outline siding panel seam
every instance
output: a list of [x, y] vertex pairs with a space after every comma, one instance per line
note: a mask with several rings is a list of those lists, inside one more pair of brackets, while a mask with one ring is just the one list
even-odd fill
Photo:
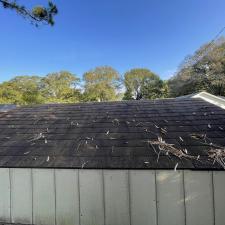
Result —
[[12, 173], [11, 169], [12, 170], [11, 168], [8, 169], [9, 181], [9, 199], [10, 197], [9, 201], [10, 199], [9, 205], [10, 209], [9, 207], [10, 214], [10, 218], [9, 219], [11, 223], [13, 222], [12, 219], [12, 207], [13, 209], [12, 202], [12, 176], [11, 171]]
[[31, 206], [32, 210], [31, 208], [32, 212], [32, 216], [31, 214], [32, 218], [32, 224], [34, 224], [34, 204], [33, 197], [34, 199], [33, 194], [34, 196], [33, 189], [34, 191], [33, 184], [33, 169], [29, 170], [32, 172], [30, 172], [31, 178], [30, 177], [31, 183], [31, 200], [32, 208]]
[[105, 185], [104, 181], [105, 183], [104, 178], [104, 170], [102, 170], [102, 186], [103, 190], [102, 188], [103, 192], [102, 195], [103, 193], [103, 209], [104, 221], [104, 225], [106, 225], [106, 215], [105, 211], [106, 213], [105, 206]]
[[53, 177], [54, 183], [53, 181], [54, 185], [54, 197], [55, 211], [55, 219], [54, 217], [55, 221], [55, 225], [57, 225], [57, 220], [56, 209], [57, 205], [56, 198], [56, 171], [54, 168], [53, 173]]
[[79, 225], [81, 225], [81, 207], [80, 198], [81, 200], [80, 193], [80, 171], [78, 168], [77, 173], [77, 178], [78, 192], [78, 202], [79, 216]]
[[216, 219], [215, 216], [216, 218], [215, 207], [215, 198], [214, 193], [215, 195], [214, 191], [215, 193], [214, 182], [214, 173], [212, 170], [211, 175], [212, 189], [212, 199], [213, 213], [213, 224], [215, 225], [216, 223]]
[[184, 171], [182, 171], [182, 176], [183, 190], [183, 195], [184, 201], [183, 199], [184, 207], [184, 219], [185, 225], [187, 225], [187, 221], [186, 208], [186, 197], [185, 184]]
[[131, 188], [130, 183], [130, 170], [127, 170], [127, 178], [128, 192], [128, 200], [129, 214], [129, 219], [130, 225], [132, 225], [131, 212], [131, 195], [130, 186]]
[[158, 171], [154, 170], [154, 173], [155, 177], [154, 175], [155, 179], [155, 199], [156, 213], [156, 225], [159, 225], [158, 212], [159, 211], [158, 206], [158, 198], [157, 183], [157, 172]]

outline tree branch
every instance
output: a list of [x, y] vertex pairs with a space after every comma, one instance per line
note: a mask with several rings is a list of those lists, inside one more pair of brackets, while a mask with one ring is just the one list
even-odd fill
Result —
[[38, 23], [44, 23], [52, 25], [54, 25], [53, 16], [55, 16], [58, 12], [56, 5], [55, 5], [51, 2], [50, 1], [48, 7], [38, 6], [34, 7], [32, 10], [28, 10], [25, 6], [18, 5], [15, 0], [13, 3], [12, 1], [10, 2], [7, 0], [0, 0], [0, 3], [2, 3], [3, 7], [6, 8], [14, 10], [16, 10], [16, 12], [24, 17], [32, 21], [30, 22], [35, 22], [36, 26], [38, 26]]

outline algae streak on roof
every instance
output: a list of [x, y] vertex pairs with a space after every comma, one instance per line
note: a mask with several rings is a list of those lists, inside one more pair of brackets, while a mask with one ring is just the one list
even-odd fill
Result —
[[224, 165], [225, 127], [225, 110], [199, 98], [188, 98], [186, 99], [169, 99], [150, 101], [133, 101], [98, 103], [68, 104], [57, 104], [20, 107], [0, 115], [0, 167], [21, 167], [44, 168], [92, 168], [99, 169], [103, 168], [128, 169], [222, 169]]

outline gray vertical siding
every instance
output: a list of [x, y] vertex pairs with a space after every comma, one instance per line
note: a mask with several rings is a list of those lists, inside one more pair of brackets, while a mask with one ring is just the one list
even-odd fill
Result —
[[0, 222], [12, 222], [42, 225], [171, 225], [224, 225], [225, 217], [224, 209], [225, 207], [225, 196], [224, 192], [225, 182], [225, 172], [221, 171], [210, 172], [206, 171], [189, 171], [143, 170], [97, 170], [31, 169], [14, 169], [0, 168]]
[[56, 197], [55, 188], [55, 181], [54, 170], [44, 170], [34, 169], [33, 171], [32, 169], [33, 187], [33, 222], [34, 224], [38, 224], [55, 225], [56, 221], [56, 217], [55, 213], [56, 209], [56, 202], [55, 195]]
[[129, 197], [128, 178], [129, 178], [128, 173], [128, 171], [118, 170], [108, 170], [104, 171], [104, 185], [105, 191], [104, 189], [105, 201], [105, 224], [108, 225], [129, 225], [130, 223]]
[[157, 171], [156, 174], [157, 174], [156, 179], [157, 184], [158, 208], [158, 225], [165, 225], [163, 224], [172, 225], [176, 225], [185, 224], [185, 212], [183, 200], [184, 198], [184, 191], [182, 179], [182, 171], [176, 171], [178, 172], [170, 171]]
[[91, 170], [80, 170], [79, 172], [79, 176], [80, 198], [80, 217], [81, 225], [91, 225], [93, 224], [104, 225], [104, 215], [103, 186], [102, 171], [98, 170], [99, 171]]
[[186, 203], [186, 207], [187, 225], [210, 225], [214, 224], [214, 209], [212, 181], [212, 172], [204, 172], [194, 171], [196, 172], [185, 171], [185, 187]]
[[0, 170], [0, 219], [2, 222], [6, 222], [11, 220], [11, 216], [10, 203], [11, 199], [10, 190], [10, 176], [9, 169], [5, 168], [1, 169]]
[[130, 171], [129, 173], [130, 185], [130, 195], [131, 221], [132, 225], [137, 225], [146, 224], [157, 225], [156, 205], [155, 172], [150, 170], [139, 170], [137, 171]]
[[33, 224], [32, 223], [32, 181], [31, 170], [23, 169], [17, 170], [19, 169], [12, 169], [10, 170], [11, 176], [11, 212], [12, 222]]
[[224, 192], [225, 188], [225, 172], [216, 172], [218, 173], [213, 173], [213, 179], [214, 197], [215, 217], [215, 224], [218, 225], [224, 225], [225, 221], [225, 211], [224, 213], [225, 205], [225, 196]]
[[55, 171], [55, 181], [56, 189], [55, 187], [56, 195], [56, 224], [62, 225], [73, 224], [79, 224], [79, 197], [78, 176], [78, 171], [76, 170], [70, 170], [58, 169], [56, 170]]

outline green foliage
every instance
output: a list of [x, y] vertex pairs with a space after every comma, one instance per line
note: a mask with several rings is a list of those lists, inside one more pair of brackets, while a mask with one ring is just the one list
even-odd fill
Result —
[[4, 103], [23, 104], [36, 104], [44, 102], [39, 92], [39, 88], [38, 85], [40, 81], [40, 78], [36, 76], [18, 76], [8, 82], [4, 82], [4, 83], [0, 85], [0, 102]]
[[41, 78], [37, 76], [18, 76], [11, 80], [11, 81], [16, 87], [17, 91], [21, 93], [21, 104], [38, 104], [43, 102], [44, 100], [39, 91], [40, 90], [40, 86]]
[[[18, 76], [7, 82], [0, 83], [0, 104], [20, 104], [61, 103], [72, 103], [84, 101], [111, 101], [121, 99], [121, 94], [120, 90], [121, 80], [117, 71], [111, 67], [107, 66], [103, 66], [84, 73], [83, 78], [83, 89], [80, 91], [81, 84], [79, 79], [73, 74], [67, 71], [63, 71], [49, 74], [45, 77], [33, 76]], [[169, 96], [174, 97], [193, 93], [204, 90], [213, 94], [225, 96], [225, 39], [220, 39], [211, 46], [207, 45], [202, 46], [194, 55], [186, 58], [176, 75], [167, 82], [160, 79], [160, 77], [149, 70], [141, 68], [133, 69], [125, 73], [123, 83], [126, 90], [124, 94], [123, 99], [127, 100], [134, 99], [149, 99], [164, 98]]]
[[22, 93], [19, 92], [21, 91], [18, 91], [15, 84], [11, 82], [5, 82], [1, 84], [0, 85], [0, 104], [22, 104]]
[[80, 95], [80, 91], [76, 88], [79, 82], [79, 78], [69, 72], [65, 71], [60, 71], [62, 72], [49, 74], [44, 78], [42, 79], [41, 86], [41, 90], [42, 94], [46, 100], [47, 99], [50, 102], [75, 102], [79, 101]]
[[83, 97], [84, 101], [109, 101], [116, 100], [117, 98], [117, 91], [119, 88], [120, 82], [120, 78], [118, 72], [111, 67], [105, 66], [101, 67], [98, 67], [91, 71], [87, 72], [83, 75], [83, 79], [85, 83], [84, 88], [84, 93]]
[[50, 74], [43, 78], [36, 76], [18, 76], [11, 80], [7, 82], [0, 84], [0, 103], [8, 104], [12, 103], [13, 104], [17, 104], [21, 105], [28, 104], [53, 103], [72, 103], [77, 102], [81, 99], [81, 95], [80, 91], [76, 86], [79, 80], [76, 76], [68, 72], [62, 71], [62, 72]]
[[33, 9], [30, 10], [26, 7], [17, 3], [16, 1], [2, 0], [0, 0], [1, 5], [2, 3], [3, 8], [14, 10], [23, 17], [28, 19], [37, 26], [42, 23], [52, 25], [54, 25], [54, 21], [53, 17], [58, 13], [58, 10], [55, 4], [53, 4], [50, 0], [47, 7], [43, 6], [34, 6]]
[[142, 95], [144, 99], [151, 99], [164, 98], [168, 97], [168, 87], [167, 82], [164, 81], [159, 78], [154, 80], [148, 81], [148, 78], [144, 83], [144, 84], [142, 88]]
[[124, 95], [124, 100], [134, 99], [138, 100], [143, 98], [148, 99], [152, 99], [164, 97], [166, 96], [165, 87], [166, 84], [155, 74], [149, 70], [148, 69], [136, 68], [138, 69], [133, 69], [125, 73], [124, 83], [125, 85], [126, 91]]
[[47, 10], [41, 6], [37, 6], [32, 9], [32, 14], [37, 17], [41, 18], [45, 18], [47, 15]]
[[223, 38], [218, 40], [212, 45], [206, 44], [196, 51], [194, 55], [185, 60], [175, 76], [171, 79], [170, 79], [168, 83], [170, 92], [170, 96], [174, 97], [178, 96], [185, 95], [201, 91], [206, 91], [216, 95], [220, 95], [225, 96], [225, 39]]

